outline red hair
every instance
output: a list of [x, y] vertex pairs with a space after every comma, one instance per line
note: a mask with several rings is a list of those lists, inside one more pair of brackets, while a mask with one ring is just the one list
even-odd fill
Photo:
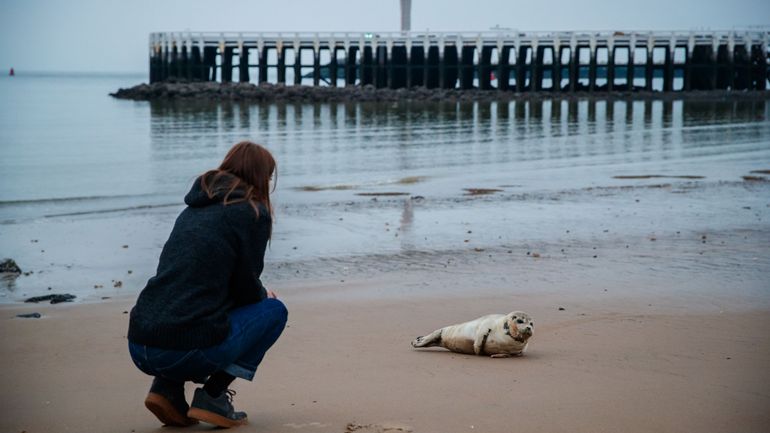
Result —
[[[248, 141], [243, 141], [236, 144], [230, 149], [217, 169], [208, 171], [201, 176], [201, 187], [210, 199], [215, 196], [218, 190], [227, 190], [222, 203], [225, 205], [248, 201], [259, 216], [258, 203], [264, 205], [272, 218], [273, 210], [270, 200], [269, 182], [274, 173], [277, 181], [277, 169], [276, 162], [271, 153], [261, 145]], [[229, 199], [234, 190], [239, 190], [244, 193], [243, 197]]]

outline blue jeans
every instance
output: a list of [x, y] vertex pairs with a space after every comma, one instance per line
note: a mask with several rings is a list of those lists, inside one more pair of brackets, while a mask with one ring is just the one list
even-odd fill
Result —
[[228, 337], [218, 345], [202, 349], [184, 350], [170, 350], [151, 347], [129, 342], [129, 352], [136, 366], [145, 373], [152, 376], [162, 377], [176, 382], [193, 381], [202, 384], [213, 372], [221, 370], [231, 375], [251, 381], [266, 352], [275, 342], [281, 334], [285, 326], [287, 318], [287, 309], [281, 301], [269, 298], [260, 302], [235, 309], [228, 313], [231, 327]]

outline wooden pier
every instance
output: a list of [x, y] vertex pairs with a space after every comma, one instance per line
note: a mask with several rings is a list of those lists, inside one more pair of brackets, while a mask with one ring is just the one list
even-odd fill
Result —
[[530, 91], [604, 91], [766, 90], [770, 76], [768, 57], [770, 30], [730, 31], [614, 32], [524, 32], [502, 30], [481, 33], [439, 32], [353, 33], [154, 33], [150, 35], [150, 82], [169, 81], [269, 82], [289, 85], [372, 86], [396, 89], [409, 87], [480, 89], [523, 92]]

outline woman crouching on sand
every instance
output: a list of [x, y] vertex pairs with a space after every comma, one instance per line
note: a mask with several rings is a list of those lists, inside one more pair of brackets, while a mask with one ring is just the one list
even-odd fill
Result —
[[[187, 426], [202, 421], [222, 427], [231, 427], [246, 423], [246, 413], [234, 411], [232, 402], [233, 391], [227, 389], [236, 377], [251, 381], [266, 352], [281, 335], [287, 321], [287, 310], [272, 291], [266, 290], [260, 281], [266, 245], [271, 236], [272, 216], [269, 185], [277, 164], [269, 151], [254, 142], [240, 142], [230, 149], [218, 169], [209, 171], [198, 178], [185, 198], [186, 208], [179, 216], [161, 254], [156, 275], [149, 280], [131, 312], [128, 334], [130, 356], [140, 371], [155, 377], [144, 404], [164, 425]], [[185, 399], [184, 384], [187, 380], [204, 384], [195, 391], [191, 406]]]

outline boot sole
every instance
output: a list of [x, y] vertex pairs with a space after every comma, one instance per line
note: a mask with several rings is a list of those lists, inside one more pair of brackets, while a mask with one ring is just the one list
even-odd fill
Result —
[[164, 425], [180, 427], [186, 427], [191, 425], [198, 424], [198, 420], [190, 418], [176, 410], [167, 398], [159, 394], [153, 393], [149, 393], [145, 400], [145, 407], [156, 416]]
[[196, 420], [215, 425], [222, 428], [230, 428], [244, 425], [248, 423], [247, 419], [239, 420], [233, 420], [217, 414], [213, 412], [197, 408], [190, 408], [187, 414], [187, 416]]

